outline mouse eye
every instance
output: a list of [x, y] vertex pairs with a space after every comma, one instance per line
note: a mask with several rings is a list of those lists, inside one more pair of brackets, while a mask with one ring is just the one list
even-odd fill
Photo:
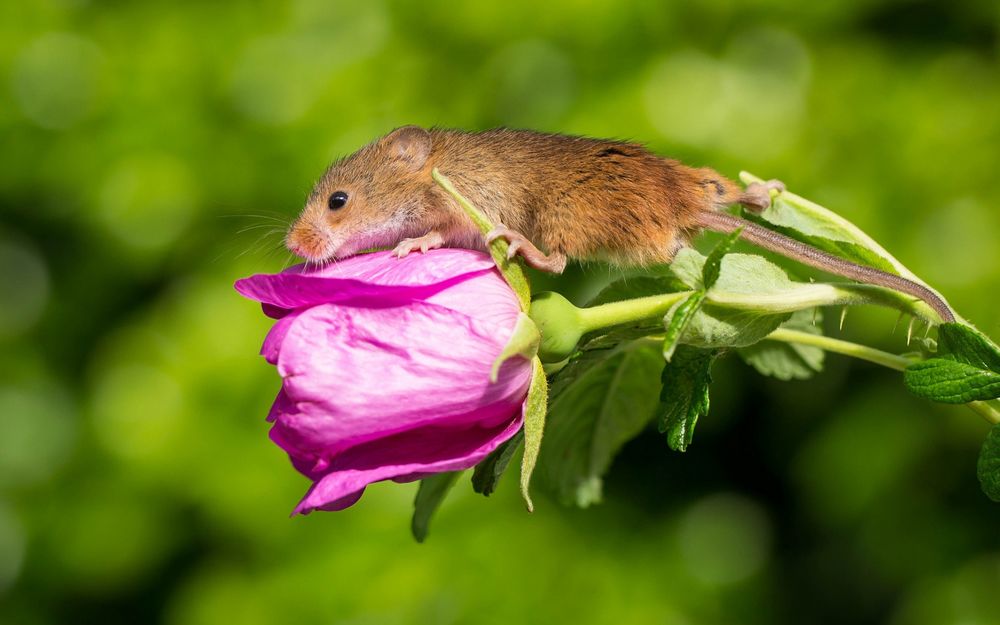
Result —
[[328, 206], [330, 210], [334, 210], [339, 209], [345, 206], [348, 200], [348, 193], [341, 191], [336, 191], [328, 197]]

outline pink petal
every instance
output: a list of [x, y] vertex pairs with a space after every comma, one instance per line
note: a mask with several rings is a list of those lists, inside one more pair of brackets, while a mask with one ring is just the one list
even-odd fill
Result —
[[518, 413], [509, 423], [492, 428], [470, 428], [464, 429], [429, 427], [385, 438], [353, 449], [337, 458], [331, 465], [331, 471], [313, 485], [295, 509], [293, 514], [307, 514], [315, 510], [335, 511], [348, 507], [358, 500], [367, 484], [388, 479], [406, 480], [417, 479], [426, 474], [467, 469], [477, 464], [502, 443], [510, 438], [521, 428], [522, 416]]
[[302, 264], [288, 268], [282, 273], [307, 275], [317, 277], [351, 279], [382, 286], [416, 286], [434, 284], [467, 274], [493, 268], [494, 263], [490, 256], [480, 251], [458, 248], [442, 248], [422, 253], [413, 253], [398, 259], [390, 250], [359, 255], [308, 269]]
[[288, 332], [299, 315], [299, 311], [293, 311], [280, 318], [272, 327], [266, 336], [261, 348], [260, 354], [265, 357], [268, 363], [273, 365], [277, 364], [281, 346]]
[[363, 308], [326, 304], [305, 310], [290, 324], [279, 352], [277, 366], [284, 380], [283, 391], [291, 403], [278, 413], [276, 426], [288, 452], [304, 454], [323, 453], [328, 457], [366, 441], [429, 424], [461, 426], [474, 423], [489, 427], [504, 421], [521, 404], [530, 381], [530, 362], [512, 358], [502, 369], [498, 383], [489, 383], [489, 370], [512, 331], [512, 325], [503, 328], [427, 302], [413, 302], [406, 306]]
[[234, 287], [241, 295], [266, 304], [266, 314], [275, 317], [282, 315], [280, 309], [291, 309], [360, 297], [397, 298], [414, 298], [425, 292], [433, 292], [473, 274], [486, 273], [495, 269], [492, 258], [480, 252], [456, 249], [431, 250], [425, 255], [412, 254], [401, 259], [392, 257], [390, 252], [380, 252], [353, 257], [307, 272], [299, 265], [279, 274], [259, 274], [236, 281]]

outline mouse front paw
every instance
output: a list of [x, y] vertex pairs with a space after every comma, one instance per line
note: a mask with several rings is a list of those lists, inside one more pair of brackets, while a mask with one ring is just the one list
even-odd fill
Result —
[[415, 251], [419, 251], [425, 253], [431, 249], [436, 249], [441, 247], [445, 244], [443, 238], [438, 232], [432, 231], [421, 237], [404, 239], [394, 247], [393, 254], [398, 258], [402, 258]]

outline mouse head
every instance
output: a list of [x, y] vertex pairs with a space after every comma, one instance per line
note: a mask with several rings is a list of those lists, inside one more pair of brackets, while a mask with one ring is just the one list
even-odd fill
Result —
[[415, 126], [405, 126], [392, 132], [348, 157], [334, 163], [316, 184], [300, 216], [292, 226], [286, 238], [286, 246], [296, 254], [310, 261], [319, 262], [349, 256], [369, 248], [392, 245], [420, 230], [421, 220], [426, 213], [426, 196], [432, 183], [428, 163], [431, 150], [431, 136], [425, 129]]

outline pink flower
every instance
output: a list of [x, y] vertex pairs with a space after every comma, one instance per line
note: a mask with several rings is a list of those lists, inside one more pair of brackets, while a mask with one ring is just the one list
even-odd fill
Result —
[[386, 252], [357, 256], [308, 272], [297, 266], [279, 274], [260, 274], [235, 282], [237, 292], [262, 303], [265, 314], [277, 319], [260, 351], [282, 376], [282, 387], [270, 411], [271, 439], [288, 453], [294, 467], [314, 482], [293, 513], [343, 509], [358, 501], [368, 483], [389, 479], [404, 483], [430, 474], [471, 468], [521, 428], [523, 404], [531, 378], [531, 362], [520, 357], [505, 361], [496, 384], [489, 381], [490, 367], [512, 334], [519, 312], [518, 300], [487, 255], [468, 250], [442, 249], [398, 259]]

